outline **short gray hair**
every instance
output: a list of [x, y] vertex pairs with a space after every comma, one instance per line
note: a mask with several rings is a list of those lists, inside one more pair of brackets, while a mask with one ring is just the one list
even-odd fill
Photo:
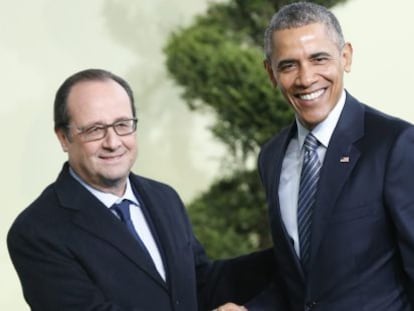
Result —
[[332, 35], [332, 39], [337, 43], [339, 50], [343, 47], [345, 43], [341, 27], [339, 22], [332, 12], [323, 6], [309, 2], [296, 2], [291, 4], [284, 6], [275, 14], [273, 16], [268, 26], [265, 31], [264, 40], [264, 47], [266, 60], [270, 61], [271, 59], [273, 45], [272, 40], [272, 36], [275, 31], [300, 27], [315, 23], [321, 23], [325, 25], [329, 34]]

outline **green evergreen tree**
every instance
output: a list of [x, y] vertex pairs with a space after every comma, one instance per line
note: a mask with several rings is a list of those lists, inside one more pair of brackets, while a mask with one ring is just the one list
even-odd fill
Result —
[[[212, 128], [214, 134], [228, 149], [228, 156], [225, 162], [227, 169], [208, 190], [193, 201], [189, 206], [189, 211], [196, 234], [205, 246], [208, 253], [215, 258], [235, 255], [270, 246], [265, 198], [255, 167], [247, 165], [256, 158], [261, 145], [290, 122], [292, 118], [292, 112], [284, 101], [278, 90], [272, 89], [263, 65], [263, 32], [271, 17], [281, 6], [296, 1], [270, 0], [232, 0], [221, 3], [211, 3], [205, 15], [198, 17], [190, 27], [178, 30], [171, 35], [165, 47], [168, 71], [172, 77], [183, 89], [183, 97], [190, 108], [200, 112], [206, 112], [214, 114], [216, 121]], [[346, 0], [320, 0], [314, 2], [330, 7]]]

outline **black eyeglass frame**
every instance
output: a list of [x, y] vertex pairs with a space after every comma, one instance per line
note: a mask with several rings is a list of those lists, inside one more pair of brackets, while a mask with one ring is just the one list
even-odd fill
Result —
[[[67, 125], [66, 128], [74, 128], [78, 131], [77, 135], [81, 136], [85, 142], [95, 141], [100, 140], [106, 137], [108, 130], [108, 128], [112, 128], [118, 136], [127, 136], [135, 132], [137, 128], [138, 118], [132, 118], [130, 119], [126, 119], [118, 120], [110, 124], [102, 124], [98, 123], [89, 125], [82, 127]], [[128, 122], [133, 122], [127, 125], [130, 127], [127, 132], [119, 132], [120, 127], [119, 126]]]

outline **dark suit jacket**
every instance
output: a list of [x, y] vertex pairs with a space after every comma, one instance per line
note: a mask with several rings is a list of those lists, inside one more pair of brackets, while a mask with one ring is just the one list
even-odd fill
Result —
[[167, 185], [131, 174], [130, 178], [133, 189], [138, 193], [145, 207], [164, 258], [167, 280], [163, 281], [123, 224], [102, 204], [70, 175], [66, 164], [56, 182], [51, 185], [17, 218], [8, 234], [8, 245], [10, 254], [21, 281], [25, 298], [34, 311], [92, 310], [97, 311], [133, 310], [138, 311], [166, 311], [171, 310], [192, 311], [197, 310], [197, 296], [200, 304], [199, 310], [206, 310], [229, 300], [243, 303], [261, 289], [270, 279], [269, 263], [272, 259], [272, 250], [266, 251], [227, 261], [209, 262], [202, 247], [194, 236], [183, 205], [175, 191]]
[[266, 191], [277, 266], [282, 276], [280, 281], [289, 305], [285, 309], [291, 311], [315, 310], [322, 311], [397, 311], [414, 310], [414, 188], [414, 128], [411, 124], [383, 114], [361, 103], [348, 94], [345, 105], [328, 147], [321, 170], [312, 226], [310, 270], [306, 280], [301, 266], [281, 218], [278, 195], [278, 190], [283, 158], [291, 137], [296, 134], [296, 124], [286, 129], [267, 143], [262, 149], [259, 159], [260, 175]]

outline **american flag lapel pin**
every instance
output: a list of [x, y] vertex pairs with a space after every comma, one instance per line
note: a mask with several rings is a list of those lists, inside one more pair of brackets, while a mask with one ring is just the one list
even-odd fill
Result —
[[340, 163], [349, 163], [350, 161], [350, 160], [349, 156], [342, 156], [340, 159]]

